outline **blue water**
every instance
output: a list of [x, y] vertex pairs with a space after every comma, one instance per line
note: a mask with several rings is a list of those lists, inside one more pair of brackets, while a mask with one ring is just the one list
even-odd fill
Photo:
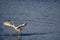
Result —
[[0, 40], [60, 40], [60, 33], [44, 33], [46, 34], [42, 33], [44, 34], [37, 34], [33, 35], [35, 34], [30, 34], [26, 35], [25, 33], [25, 35], [17, 36], [11, 36], [13, 35], [9, 36], [0, 36]]
[[[12, 0], [14, 1], [10, 0], [0, 0], [0, 40], [60, 40], [60, 1], [58, 0]], [[16, 26], [25, 22], [28, 22], [28, 25], [21, 30], [22, 31], [17, 33], [14, 29], [10, 27], [5, 27], [7, 26], [3, 25], [3, 22], [8, 21], [10, 20], [13, 20], [15, 25], [16, 25]]]

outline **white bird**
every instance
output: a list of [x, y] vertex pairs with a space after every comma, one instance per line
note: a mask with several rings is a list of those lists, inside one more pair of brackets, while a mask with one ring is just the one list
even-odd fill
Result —
[[3, 24], [7, 26], [13, 27], [17, 32], [20, 31], [22, 31], [20, 30], [28, 24], [26, 23], [24, 23], [17, 26], [14, 25], [13, 22], [4, 22]]

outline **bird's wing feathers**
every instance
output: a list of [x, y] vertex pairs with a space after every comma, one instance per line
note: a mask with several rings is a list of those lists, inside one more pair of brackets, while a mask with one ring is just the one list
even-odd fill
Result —
[[22, 23], [24, 24], [19, 24], [21, 25], [17, 26], [18, 28], [17, 29], [24, 27], [28, 24], [26, 23]]

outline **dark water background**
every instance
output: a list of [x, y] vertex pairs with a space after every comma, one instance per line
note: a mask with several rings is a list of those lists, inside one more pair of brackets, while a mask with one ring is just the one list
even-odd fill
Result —
[[[60, 0], [0, 0], [0, 40], [60, 40]], [[17, 33], [13, 28], [4, 26], [3, 23], [4, 22], [9, 20], [13, 20], [15, 24], [16, 25], [23, 24], [21, 23], [28, 22], [28, 24], [25, 28], [24, 27], [20, 33], [19, 31], [17, 35]]]

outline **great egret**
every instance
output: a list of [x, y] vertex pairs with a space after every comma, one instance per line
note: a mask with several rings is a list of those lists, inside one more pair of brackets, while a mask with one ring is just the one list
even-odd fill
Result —
[[13, 27], [17, 32], [22, 30], [20, 29], [24, 27], [27, 25], [27, 22], [19, 25], [17, 26], [14, 25], [13, 22], [4, 22], [3, 24], [7, 26]]

